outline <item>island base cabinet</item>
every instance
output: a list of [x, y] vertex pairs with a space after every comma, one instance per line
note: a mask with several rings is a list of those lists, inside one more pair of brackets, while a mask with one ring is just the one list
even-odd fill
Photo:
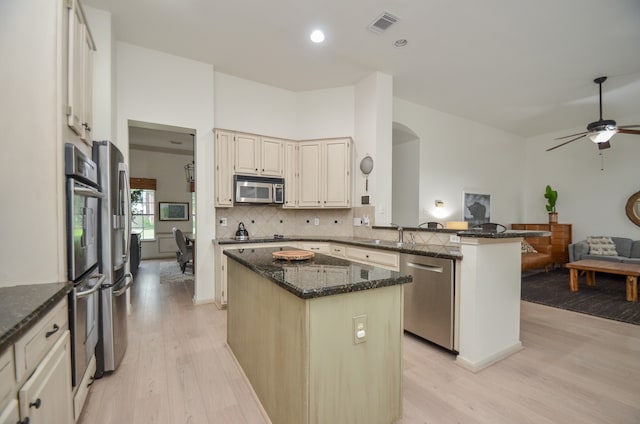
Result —
[[71, 397], [70, 344], [69, 330], [66, 330], [45, 357], [28, 380], [23, 385], [18, 394], [20, 415], [24, 423], [27, 416], [30, 424], [46, 423], [51, 424], [70, 424], [74, 422]]
[[[234, 260], [228, 259], [228, 345], [273, 424], [313, 424], [336, 423], [391, 424], [402, 416], [402, 380], [403, 286], [399, 285], [308, 299], [298, 297]], [[356, 343], [354, 319], [366, 318], [366, 342]]]

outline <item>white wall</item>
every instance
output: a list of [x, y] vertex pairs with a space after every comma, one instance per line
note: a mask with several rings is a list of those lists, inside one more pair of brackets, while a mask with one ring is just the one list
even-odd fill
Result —
[[67, 104], [66, 45], [67, 9], [62, 2], [53, 2], [45, 0], [21, 1], [0, 1], [0, 55], [3, 64], [0, 68], [0, 126], [3, 141], [2, 164], [0, 168], [0, 182], [2, 202], [0, 220], [5, 224], [2, 231], [3, 245], [0, 256], [0, 286], [8, 286], [39, 283], [52, 283], [68, 280], [66, 267], [64, 142], [74, 142], [87, 154], [91, 149], [67, 128], [66, 117], [62, 115], [63, 105]]
[[[462, 199], [463, 190], [491, 194], [491, 221], [507, 225], [522, 220], [522, 187], [524, 180], [523, 168], [526, 161], [523, 138], [485, 125], [418, 105], [394, 97], [393, 121], [404, 125], [416, 133], [421, 142], [420, 175], [420, 222], [435, 221], [463, 220]], [[442, 200], [446, 203], [442, 211], [435, 211], [434, 200]]]
[[392, 81], [392, 77], [379, 72], [375, 72], [357, 83], [355, 87], [355, 112], [354, 119], [356, 145], [354, 151], [354, 185], [353, 206], [361, 206], [361, 196], [365, 194], [365, 177], [359, 170], [360, 160], [368, 153], [374, 161], [374, 166], [369, 178], [369, 187], [370, 203], [375, 206], [375, 225], [385, 225], [391, 223], [392, 187]]
[[[631, 222], [625, 214], [625, 206], [629, 196], [640, 190], [640, 184], [638, 160], [640, 159], [640, 141], [638, 136], [619, 134], [615, 135], [611, 141], [611, 148], [601, 151], [587, 138], [579, 140], [550, 152], [544, 150], [559, 143], [554, 138], [583, 131], [582, 127], [531, 138], [526, 140], [526, 178], [523, 185], [524, 201], [524, 221], [547, 223], [548, 219], [543, 195], [546, 184], [558, 191], [557, 209], [560, 223], [571, 223], [573, 232], [573, 241], [583, 240], [590, 235], [605, 235], [640, 239], [640, 228]], [[617, 118], [619, 122], [637, 122], [637, 118], [621, 119]]]
[[214, 71], [212, 65], [194, 61], [120, 42], [117, 45], [117, 143], [124, 152], [128, 152], [128, 120], [134, 120], [196, 129], [196, 159], [197, 233], [203, 236], [197, 238], [196, 281], [195, 303], [212, 301], [214, 296], [214, 283], [213, 279], [214, 259], [211, 238], [215, 237], [214, 204], [213, 132], [214, 124]]
[[[191, 214], [191, 201], [192, 193], [188, 191], [185, 177], [184, 166], [192, 160], [191, 156], [131, 149], [130, 154], [130, 162], [131, 178], [155, 178], [157, 185], [155, 202], [181, 202], [189, 204], [189, 214]], [[165, 257], [175, 258], [175, 243], [173, 243], [172, 250], [168, 252], [162, 252], [157, 241], [162, 238], [174, 239], [172, 231], [173, 227], [179, 228], [186, 234], [192, 232], [192, 220], [186, 221], [161, 221], [156, 217], [155, 224], [156, 241], [142, 241], [142, 259], [159, 258]]]
[[296, 98], [296, 139], [310, 139], [340, 137], [349, 136], [354, 138], [354, 86], [347, 86], [321, 90], [316, 90], [297, 93]]
[[397, 224], [403, 226], [416, 226], [422, 221], [419, 221], [420, 209], [420, 184], [420, 139], [415, 139], [399, 143], [394, 143], [393, 147], [392, 160], [392, 221]]
[[246, 132], [290, 139], [296, 139], [296, 94], [290, 91], [221, 73], [215, 71], [215, 122], [217, 128]]

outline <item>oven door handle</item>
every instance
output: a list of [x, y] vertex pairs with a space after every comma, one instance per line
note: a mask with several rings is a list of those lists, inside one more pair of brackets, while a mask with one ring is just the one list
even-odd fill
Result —
[[125, 293], [128, 288], [133, 284], [134, 279], [132, 274], [128, 272], [125, 276], [125, 279], [129, 279], [129, 280], [122, 289], [118, 290], [113, 293], [113, 295], [117, 297], [120, 296]]
[[90, 277], [90, 280], [95, 279], [99, 279], [98, 283], [97, 283], [90, 289], [85, 291], [79, 292], [76, 293], [76, 299], [87, 297], [98, 291], [100, 289], [106, 278], [106, 276], [101, 274], [97, 274], [97, 275]]
[[75, 194], [83, 195], [91, 197], [99, 198], [101, 199], [105, 197], [104, 194], [98, 191], [91, 189], [76, 186], [73, 190]]

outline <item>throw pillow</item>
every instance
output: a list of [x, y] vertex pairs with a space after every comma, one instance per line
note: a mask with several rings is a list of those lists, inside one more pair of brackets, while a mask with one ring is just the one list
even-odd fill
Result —
[[611, 238], [607, 237], [603, 237], [587, 236], [587, 242], [589, 245], [589, 255], [610, 256], [617, 256], [618, 254], [614, 243]]
[[524, 239], [521, 243], [521, 253], [538, 253], [536, 249], [529, 243], [525, 240]]

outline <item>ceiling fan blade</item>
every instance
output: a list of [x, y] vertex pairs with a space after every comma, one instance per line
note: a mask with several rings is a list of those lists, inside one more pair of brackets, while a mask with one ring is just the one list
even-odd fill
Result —
[[580, 136], [570, 140], [562, 143], [546, 150], [546, 151], [550, 151], [558, 148], [565, 145], [570, 143], [581, 138], [586, 137], [587, 134], [586, 133], [581, 135]]
[[607, 149], [611, 147], [610, 142], [611, 141], [607, 141], [605, 142], [597, 143], [599, 151], [600, 150], [602, 150]]
[[586, 134], [589, 132], [587, 131], [579, 133], [578, 133], [561, 137], [553, 139], [555, 140], [559, 140], [564, 139], [581, 135]]
[[640, 125], [625, 125], [624, 126], [620, 126], [616, 127], [619, 129], [634, 128], [640, 127]]
[[633, 134], [640, 135], [640, 130], [622, 129], [619, 128], [618, 131], [618, 133]]

